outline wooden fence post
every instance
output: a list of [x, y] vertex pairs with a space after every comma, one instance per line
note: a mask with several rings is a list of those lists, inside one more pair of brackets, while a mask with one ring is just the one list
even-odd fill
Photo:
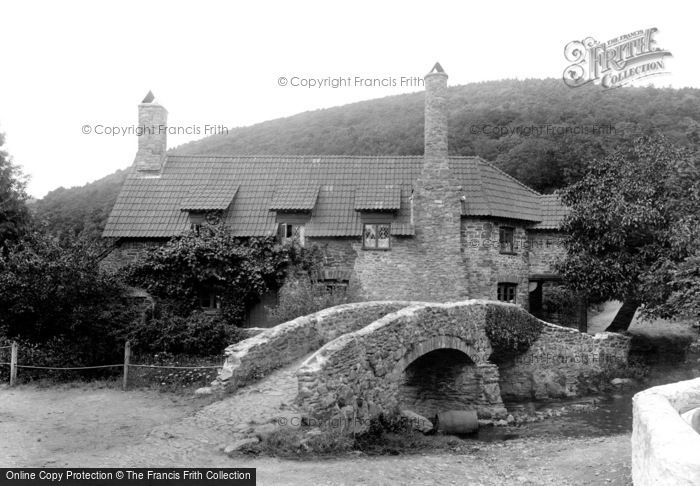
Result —
[[123, 391], [127, 391], [128, 379], [128, 371], [130, 359], [131, 352], [130, 347], [130, 341], [126, 341], [125, 345], [124, 354], [123, 382]]
[[10, 372], [10, 386], [14, 386], [16, 382], [17, 376], [17, 369], [18, 347], [18, 342], [13, 341], [11, 345], [11, 349]]

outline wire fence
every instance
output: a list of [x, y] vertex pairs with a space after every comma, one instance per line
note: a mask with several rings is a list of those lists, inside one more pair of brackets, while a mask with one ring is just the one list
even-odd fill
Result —
[[10, 366], [10, 386], [15, 386], [17, 382], [17, 371], [20, 369], [45, 370], [54, 371], [67, 371], [88, 370], [114, 368], [123, 368], [123, 378], [122, 387], [124, 391], [128, 388], [129, 376], [129, 368], [153, 369], [190, 370], [209, 370], [220, 369], [222, 365], [192, 366], [184, 366], [164, 365], [142, 364], [131, 363], [131, 347], [130, 342], [126, 341], [124, 351], [124, 363], [119, 363], [102, 365], [86, 366], [69, 366], [65, 367], [49, 366], [38, 366], [18, 363], [19, 348], [19, 344], [14, 342], [9, 346], [0, 346], [0, 349], [11, 349], [11, 358], [9, 362], [0, 362], [0, 365]]

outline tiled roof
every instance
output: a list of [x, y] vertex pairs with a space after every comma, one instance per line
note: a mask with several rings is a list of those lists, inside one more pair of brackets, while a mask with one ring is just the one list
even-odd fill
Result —
[[[236, 198], [224, 213], [226, 222], [237, 236], [272, 236], [276, 234], [276, 217], [270, 206], [285, 207], [289, 210], [311, 208], [311, 216], [304, 233], [309, 237], [330, 236], [361, 236], [361, 214], [356, 209], [358, 193], [360, 206], [369, 204], [362, 201], [366, 194], [375, 211], [379, 205], [395, 206], [398, 194], [398, 207], [391, 227], [392, 235], [411, 235], [415, 232], [410, 222], [410, 197], [423, 161], [423, 156], [352, 157], [336, 156], [307, 157], [303, 156], [186, 156], [168, 155], [160, 177], [146, 177], [133, 171], [127, 178], [107, 222], [103, 237], [170, 237], [189, 229], [188, 214], [180, 209], [192, 192], [203, 186], [215, 184], [217, 188], [229, 187]], [[549, 200], [477, 157], [451, 157], [449, 163], [455, 179], [461, 185], [464, 196], [463, 214], [518, 219], [534, 223], [543, 222], [539, 202]], [[556, 216], [553, 208], [548, 207], [548, 215]]]
[[272, 201], [269, 207], [270, 210], [279, 211], [309, 211], [314, 208], [319, 192], [320, 187], [319, 184], [300, 185], [286, 184], [277, 186], [274, 190]]
[[570, 212], [570, 209], [562, 205], [561, 201], [558, 195], [554, 194], [540, 196], [541, 215], [542, 219], [541, 222], [534, 226], [535, 229], [558, 229], [561, 222]]
[[180, 204], [180, 210], [192, 210], [196, 211], [217, 210], [226, 210], [235, 196], [239, 186], [234, 184], [221, 185], [218, 181], [193, 187]]
[[357, 211], [397, 211], [400, 209], [401, 195], [401, 188], [397, 185], [390, 185], [384, 186], [373, 185], [369, 186], [363, 186], [356, 189], [354, 197], [355, 204], [353, 208]]
[[540, 194], [480, 158], [450, 158], [450, 166], [457, 180], [463, 185], [464, 201], [462, 208], [462, 214], [472, 216], [488, 216], [523, 220], [528, 221], [540, 221], [540, 209], [539, 200]]

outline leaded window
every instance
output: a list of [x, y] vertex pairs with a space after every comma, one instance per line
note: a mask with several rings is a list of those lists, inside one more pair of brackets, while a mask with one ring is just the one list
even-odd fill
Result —
[[517, 284], [511, 283], [498, 283], [497, 296], [497, 300], [512, 303], [516, 303], [516, 294]]
[[371, 250], [389, 250], [391, 246], [391, 224], [378, 224], [365, 224], [363, 232], [363, 248]]
[[500, 253], [514, 253], [514, 228], [502, 226], [499, 230]]

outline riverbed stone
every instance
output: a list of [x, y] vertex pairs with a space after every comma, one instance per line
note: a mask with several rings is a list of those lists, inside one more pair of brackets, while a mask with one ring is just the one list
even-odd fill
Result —
[[615, 386], [623, 386], [631, 384], [634, 380], [627, 378], [613, 378], [610, 383]]
[[431, 432], [434, 428], [434, 424], [428, 419], [410, 410], [402, 410], [400, 413], [401, 417], [405, 418], [410, 426], [415, 430], [419, 431], [425, 434]]
[[230, 454], [234, 452], [238, 451], [247, 446], [259, 443], [261, 441], [256, 437], [250, 437], [248, 438], [240, 439], [225, 447], [223, 452], [226, 454]]

